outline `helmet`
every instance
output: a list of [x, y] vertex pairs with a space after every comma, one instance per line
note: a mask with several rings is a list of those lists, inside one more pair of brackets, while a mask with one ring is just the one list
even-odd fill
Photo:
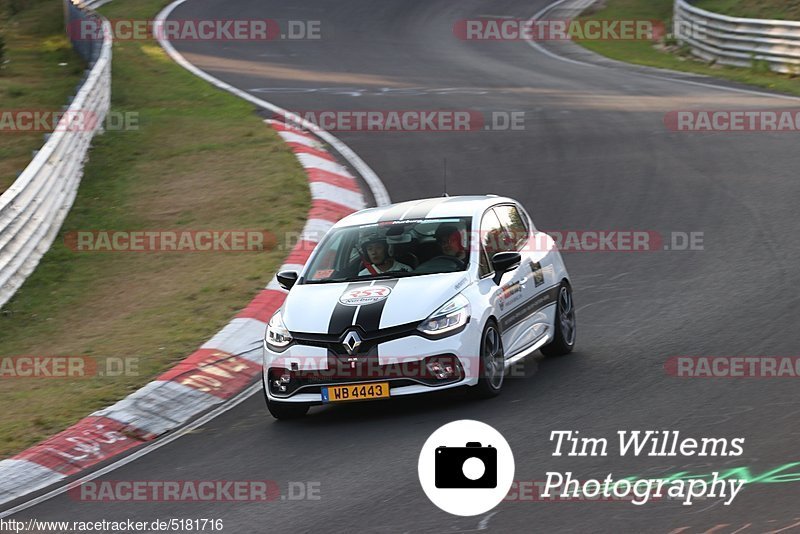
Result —
[[359, 248], [363, 255], [367, 257], [367, 245], [374, 243], [381, 243], [385, 248], [388, 254], [388, 246], [386, 236], [376, 231], [372, 230], [361, 236], [359, 240]]

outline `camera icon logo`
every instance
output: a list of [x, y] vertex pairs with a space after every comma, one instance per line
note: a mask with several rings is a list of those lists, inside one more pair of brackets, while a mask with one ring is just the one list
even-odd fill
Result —
[[[459, 420], [444, 425], [431, 434], [422, 448], [418, 463], [418, 473], [422, 487], [429, 499], [439, 508], [449, 513], [460, 516], [473, 516], [487, 512], [499, 504], [508, 494], [514, 479], [514, 457], [509, 445], [502, 435], [492, 427], [482, 422], [471, 420]], [[474, 441], [479, 436], [483, 442]]]
[[453, 447], [439, 446], [435, 452], [435, 487], [440, 488], [495, 488], [497, 484], [497, 451], [490, 444], [483, 448], [479, 442], [467, 442], [466, 447]]

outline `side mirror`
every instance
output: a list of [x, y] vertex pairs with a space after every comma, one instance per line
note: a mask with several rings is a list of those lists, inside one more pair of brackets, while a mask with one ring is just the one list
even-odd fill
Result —
[[276, 277], [279, 284], [283, 289], [290, 290], [297, 281], [298, 279], [298, 273], [294, 271], [282, 271], [277, 273]]
[[519, 266], [521, 259], [521, 254], [518, 252], [499, 252], [494, 254], [491, 261], [495, 274], [493, 280], [495, 284], [499, 285], [503, 275], [507, 271], [512, 270]]

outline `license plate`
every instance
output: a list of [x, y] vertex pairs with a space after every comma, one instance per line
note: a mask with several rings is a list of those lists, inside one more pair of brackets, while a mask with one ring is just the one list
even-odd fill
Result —
[[353, 384], [346, 385], [325, 387], [321, 388], [322, 398], [324, 403], [387, 398], [390, 396], [389, 391], [389, 383], [385, 382], [379, 383]]

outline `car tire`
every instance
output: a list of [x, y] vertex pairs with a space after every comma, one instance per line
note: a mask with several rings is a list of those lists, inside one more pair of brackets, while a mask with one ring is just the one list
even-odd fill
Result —
[[562, 281], [557, 299], [556, 313], [554, 331], [554, 339], [549, 343], [541, 348], [542, 354], [547, 357], [562, 356], [571, 353], [575, 345], [577, 328], [576, 317], [571, 288], [568, 283]]
[[264, 396], [269, 413], [276, 419], [281, 420], [288, 420], [301, 418], [306, 415], [310, 407], [308, 404], [284, 403], [272, 401], [268, 398], [265, 385]]
[[470, 388], [471, 394], [479, 398], [491, 398], [500, 394], [504, 380], [505, 371], [504, 364], [504, 353], [499, 329], [497, 323], [493, 320], [489, 320], [484, 328], [480, 343], [479, 376], [478, 384]]

